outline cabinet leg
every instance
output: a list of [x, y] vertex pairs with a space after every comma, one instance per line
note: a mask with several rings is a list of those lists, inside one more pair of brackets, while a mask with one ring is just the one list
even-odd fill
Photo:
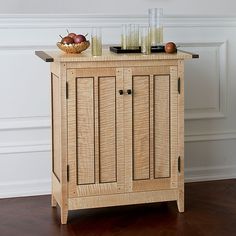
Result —
[[51, 205], [52, 207], [56, 207], [57, 203], [55, 198], [52, 193], [51, 198]]
[[68, 214], [68, 210], [66, 210], [61, 207], [61, 224], [67, 224]]
[[179, 212], [184, 212], [184, 189], [179, 189], [178, 197], [177, 202], [177, 204]]

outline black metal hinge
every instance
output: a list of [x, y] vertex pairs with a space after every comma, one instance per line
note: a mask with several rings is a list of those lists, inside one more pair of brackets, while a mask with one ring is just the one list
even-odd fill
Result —
[[68, 82], [66, 82], [66, 99], [68, 99]]
[[69, 165], [67, 165], [67, 182], [69, 182]]
[[180, 174], [181, 170], [181, 159], [179, 155], [178, 160], [178, 171]]
[[178, 92], [180, 95], [181, 89], [181, 80], [179, 76], [178, 81]]

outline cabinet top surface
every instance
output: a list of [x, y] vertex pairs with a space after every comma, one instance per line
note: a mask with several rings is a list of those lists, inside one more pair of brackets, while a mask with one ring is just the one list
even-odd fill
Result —
[[108, 51], [110, 50], [104, 49], [102, 53], [102, 56], [91, 56], [91, 51], [89, 50], [83, 52], [79, 54], [67, 54], [63, 52], [56, 50], [58, 51], [36, 51], [35, 54], [41, 58], [43, 60], [47, 62], [83, 62], [87, 62], [92, 61], [90, 62], [103, 61], [123, 61], [142, 60], [140, 61], [147, 60], [168, 60], [189, 59], [197, 57], [198, 57], [198, 55], [178, 50], [178, 52], [173, 54], [161, 53], [153, 53], [149, 55], [144, 55], [140, 53], [118, 54]]

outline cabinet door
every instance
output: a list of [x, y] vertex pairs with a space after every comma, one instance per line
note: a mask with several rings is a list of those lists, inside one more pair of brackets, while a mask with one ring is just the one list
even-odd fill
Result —
[[141, 191], [176, 188], [177, 186], [177, 167], [178, 153], [177, 146], [178, 142], [177, 137], [178, 120], [177, 113], [178, 106], [177, 73], [177, 66], [163, 66], [161, 67], [153, 67], [133, 68], [127, 69], [124, 73], [124, 85], [125, 91], [130, 89], [133, 92], [124, 97], [125, 101], [125, 122], [126, 126], [125, 133], [126, 138], [125, 145], [126, 181], [127, 191]]
[[74, 197], [94, 195], [118, 193], [124, 191], [124, 161], [123, 140], [123, 98], [118, 91], [123, 89], [123, 74], [122, 69], [108, 68], [98, 69], [78, 69], [68, 70], [67, 74], [68, 82], [68, 153], [69, 175], [69, 197]]

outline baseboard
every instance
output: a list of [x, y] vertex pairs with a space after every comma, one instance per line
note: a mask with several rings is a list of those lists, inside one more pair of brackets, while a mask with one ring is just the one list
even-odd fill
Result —
[[44, 180], [24, 181], [14, 182], [4, 183], [0, 183], [0, 198], [20, 197], [27, 196], [33, 196], [49, 194], [51, 193], [51, 181], [46, 179]]
[[187, 168], [185, 170], [185, 182], [192, 182], [209, 181], [214, 180], [229, 179], [236, 178], [236, 166], [234, 165], [230, 165], [232, 166], [225, 166], [207, 167]]

